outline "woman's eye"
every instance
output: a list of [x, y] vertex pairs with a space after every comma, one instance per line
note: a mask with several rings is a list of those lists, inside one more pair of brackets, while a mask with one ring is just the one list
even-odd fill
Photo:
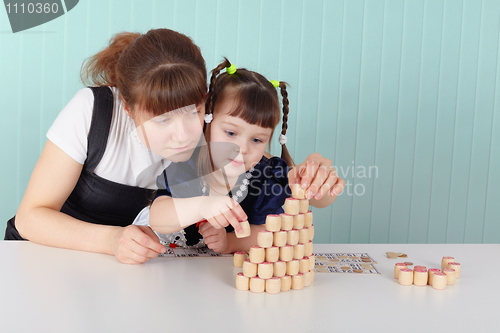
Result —
[[164, 124], [166, 123], [171, 119], [167, 118], [160, 118], [162, 119], [158, 119], [156, 122], [159, 124]]

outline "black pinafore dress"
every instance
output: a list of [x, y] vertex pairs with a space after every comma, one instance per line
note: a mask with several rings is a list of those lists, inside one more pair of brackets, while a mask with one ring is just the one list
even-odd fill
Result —
[[[124, 227], [131, 224], [139, 212], [149, 204], [154, 195], [154, 190], [120, 184], [97, 176], [94, 172], [100, 161], [106, 148], [113, 112], [113, 95], [110, 87], [92, 87], [94, 98], [93, 113], [88, 138], [88, 153], [80, 177], [74, 189], [62, 207], [60, 211], [77, 219], [91, 223]], [[18, 232], [15, 226], [15, 216], [8, 221], [4, 240], [24, 240]]]

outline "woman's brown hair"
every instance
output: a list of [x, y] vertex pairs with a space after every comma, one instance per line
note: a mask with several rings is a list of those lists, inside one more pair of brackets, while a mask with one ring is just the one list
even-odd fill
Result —
[[205, 101], [207, 73], [204, 60], [199, 49], [189, 37], [168, 29], [153, 29], [144, 34], [125, 32], [116, 34], [110, 41], [108, 47], [86, 60], [82, 66], [81, 73], [81, 78], [85, 85], [102, 86], [112, 86], [117, 87], [122, 98], [131, 111], [140, 110], [149, 112], [156, 116], [192, 104], [201, 104]]

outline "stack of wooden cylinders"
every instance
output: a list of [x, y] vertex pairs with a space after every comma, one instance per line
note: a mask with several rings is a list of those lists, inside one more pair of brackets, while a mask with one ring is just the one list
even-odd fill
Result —
[[250, 248], [248, 256], [246, 252], [237, 252], [234, 256], [234, 263], [236, 267], [242, 267], [242, 272], [236, 276], [236, 289], [241, 290], [249, 290], [256, 293], [265, 292], [271, 294], [276, 294], [283, 291], [300, 290], [308, 286], [313, 282], [315, 272], [314, 268], [315, 260], [313, 253], [313, 244], [314, 230], [312, 213], [309, 209], [309, 200], [305, 198], [305, 193], [299, 184], [292, 184], [292, 198], [287, 198], [284, 205], [284, 214], [266, 216], [265, 230], [261, 230], [257, 236], [257, 245]]

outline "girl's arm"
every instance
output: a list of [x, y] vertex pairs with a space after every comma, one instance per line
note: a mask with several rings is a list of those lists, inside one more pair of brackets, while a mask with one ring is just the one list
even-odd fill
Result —
[[74, 160], [49, 140], [48, 140], [34, 169], [26, 191], [16, 215], [16, 226], [21, 236], [31, 241], [41, 244], [64, 248], [115, 255], [120, 262], [129, 263], [139, 263], [144, 262], [156, 256], [165, 249], [159, 242], [151, 229], [137, 226], [119, 227], [87, 223], [60, 212], [62, 206], [73, 190], [80, 176], [83, 166]]
[[150, 212], [150, 225], [156, 232], [166, 234], [176, 232], [188, 226], [201, 221], [206, 220], [216, 229], [222, 229], [230, 224], [237, 230], [242, 231], [239, 221], [245, 221], [247, 217], [240, 205], [228, 196], [203, 196], [187, 198], [174, 198], [167, 196], [160, 196], [154, 200]]

